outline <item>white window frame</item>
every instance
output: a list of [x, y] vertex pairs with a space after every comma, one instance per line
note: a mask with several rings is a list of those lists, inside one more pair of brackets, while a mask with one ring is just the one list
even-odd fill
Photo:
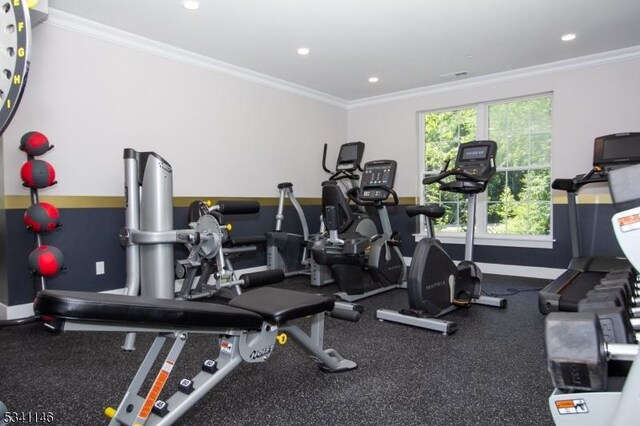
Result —
[[[550, 98], [552, 115], [553, 116], [553, 92], [545, 92], [536, 94], [521, 96], [471, 104], [422, 111], [418, 112], [418, 131], [419, 189], [418, 198], [421, 204], [425, 204], [424, 192], [422, 182], [425, 172], [425, 115], [461, 109], [476, 108], [476, 140], [488, 140], [488, 110], [491, 105], [514, 101], [524, 101], [545, 96]], [[489, 234], [485, 232], [487, 223], [487, 201], [486, 192], [482, 192], [476, 196], [476, 224], [475, 245], [535, 248], [552, 249], [554, 240], [553, 235], [553, 198], [550, 199], [550, 234], [545, 236], [497, 234]], [[446, 244], [465, 244], [465, 234], [461, 232], [436, 233], [436, 238]], [[414, 235], [416, 242], [425, 237], [424, 228], [424, 217], [420, 215], [420, 233]], [[551, 140], [553, 144], [553, 117], [552, 118], [552, 129]], [[550, 168], [552, 162], [550, 153]]]

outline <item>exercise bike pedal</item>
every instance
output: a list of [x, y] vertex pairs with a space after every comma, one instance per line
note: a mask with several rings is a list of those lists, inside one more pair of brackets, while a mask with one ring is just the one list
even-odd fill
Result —
[[459, 308], [463, 308], [468, 309], [473, 304], [472, 299], [455, 299], [451, 301], [452, 305]]

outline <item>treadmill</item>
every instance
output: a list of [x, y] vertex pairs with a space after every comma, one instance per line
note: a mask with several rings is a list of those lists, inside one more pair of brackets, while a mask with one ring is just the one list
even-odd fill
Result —
[[581, 255], [581, 249], [576, 198], [581, 189], [590, 184], [608, 182], [608, 172], [613, 169], [633, 164], [640, 163], [640, 133], [621, 133], [598, 137], [594, 142], [594, 154], [593, 167], [588, 173], [578, 175], [570, 179], [555, 179], [552, 184], [553, 189], [567, 191], [568, 201], [569, 224], [571, 239], [572, 259], [566, 271], [550, 283], [539, 292], [539, 309], [542, 314], [558, 311], [567, 311], [574, 312], [578, 311], [578, 303], [610, 270], [631, 268], [629, 261], [625, 258], [602, 256], [585, 256]]

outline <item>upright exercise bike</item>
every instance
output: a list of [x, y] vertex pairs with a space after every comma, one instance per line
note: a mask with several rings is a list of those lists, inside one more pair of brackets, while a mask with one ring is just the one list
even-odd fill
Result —
[[[474, 303], [503, 308], [507, 305], [505, 299], [485, 296], [481, 295], [482, 274], [479, 267], [472, 261], [474, 238], [476, 198], [477, 193], [484, 192], [490, 179], [496, 173], [495, 160], [497, 145], [494, 141], [473, 141], [459, 146], [454, 168], [449, 170], [445, 167], [437, 176], [423, 179], [423, 185], [438, 183], [442, 191], [465, 194], [468, 200], [467, 228], [465, 242], [465, 260], [456, 265], [451, 259], [434, 235], [432, 220], [443, 216], [445, 211], [442, 206], [435, 204], [407, 207], [407, 213], [410, 217], [424, 214], [427, 222], [427, 236], [418, 243], [414, 251], [407, 279], [407, 286], [410, 309], [404, 309], [399, 312], [383, 309], [376, 311], [376, 317], [380, 320], [385, 320], [442, 332], [448, 334], [456, 331], [456, 323], [437, 318], [460, 307], [468, 307]], [[450, 176], [456, 177], [453, 181], [443, 182]]]

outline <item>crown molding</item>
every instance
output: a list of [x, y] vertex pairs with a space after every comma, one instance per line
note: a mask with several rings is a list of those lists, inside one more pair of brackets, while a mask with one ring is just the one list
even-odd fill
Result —
[[121, 46], [210, 71], [227, 75], [255, 84], [305, 97], [310, 99], [346, 109], [347, 101], [337, 97], [280, 79], [218, 60], [167, 44], [150, 39], [106, 25], [102, 24], [53, 8], [49, 8], [49, 16], [43, 25], [49, 25], [112, 43]]
[[353, 109], [447, 92], [453, 90], [463, 90], [490, 84], [500, 83], [588, 68], [605, 64], [640, 58], [640, 46], [636, 46], [544, 64], [450, 82], [401, 91], [350, 101], [303, 86], [221, 61], [180, 48], [140, 36], [49, 7], [49, 18], [43, 24], [53, 26], [106, 41], [114, 44], [210, 71], [227, 75], [259, 85], [290, 93], [349, 110]]
[[348, 110], [396, 101], [415, 98], [457, 90], [469, 89], [481, 86], [512, 81], [593, 67], [605, 64], [636, 59], [640, 58], [640, 45], [621, 49], [585, 56], [544, 64], [481, 76], [469, 78], [462, 81], [450, 82], [386, 94], [352, 101], [348, 102]]

